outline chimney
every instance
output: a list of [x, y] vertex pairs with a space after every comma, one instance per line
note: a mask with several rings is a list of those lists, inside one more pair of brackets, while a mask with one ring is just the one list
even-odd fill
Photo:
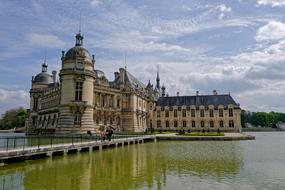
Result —
[[177, 96], [179, 96], [179, 92], [177, 92]]
[[56, 77], [57, 71], [53, 70], [52, 73], [53, 79], [53, 83], [56, 83]]
[[125, 69], [124, 68], [120, 68], [119, 70], [120, 74], [119, 72], [120, 77], [120, 81], [121, 83], [125, 83]]
[[120, 75], [119, 72], [114, 72], [115, 81], [119, 76]]
[[196, 91], [196, 96], [199, 96], [199, 91]]
[[213, 90], [213, 95], [218, 95], [218, 94], [217, 90]]

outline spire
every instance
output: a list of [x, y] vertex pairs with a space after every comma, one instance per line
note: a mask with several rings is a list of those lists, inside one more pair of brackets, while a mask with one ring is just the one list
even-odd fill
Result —
[[76, 44], [74, 45], [78, 46], [82, 46], [83, 44], [83, 35], [81, 33], [81, 11], [80, 13], [80, 17], [79, 28], [79, 32], [77, 33], [75, 37], [76, 37]]
[[157, 72], [156, 83], [156, 87], [159, 91], [160, 89], [160, 82], [159, 71], [159, 67], [157, 64]]
[[46, 53], [45, 51], [44, 63], [42, 65], [42, 72], [47, 72], [47, 69], [48, 65], [46, 63]]

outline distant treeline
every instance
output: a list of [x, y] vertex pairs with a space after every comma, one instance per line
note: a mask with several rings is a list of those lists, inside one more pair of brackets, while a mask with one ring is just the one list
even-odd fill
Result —
[[242, 127], [245, 127], [245, 123], [249, 123], [254, 126], [271, 127], [276, 127], [276, 124], [279, 122], [284, 122], [285, 124], [285, 113], [271, 112], [268, 113], [264, 112], [253, 112], [242, 110], [241, 115], [241, 121]]
[[9, 129], [22, 127], [25, 125], [25, 121], [27, 117], [27, 112], [25, 108], [19, 107], [21, 108], [13, 109], [7, 111], [1, 116], [0, 121], [0, 130], [5, 130]]

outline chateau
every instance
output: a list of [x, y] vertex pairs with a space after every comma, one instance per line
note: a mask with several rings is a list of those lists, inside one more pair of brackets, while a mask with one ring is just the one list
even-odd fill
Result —
[[95, 56], [90, 54], [88, 50], [83, 47], [83, 37], [80, 32], [76, 36], [76, 41], [75, 46], [66, 52], [62, 51], [61, 62], [61, 69], [59, 73], [59, 82], [57, 79], [57, 72], [52, 70], [52, 74], [48, 74], [48, 66], [45, 62], [42, 66], [42, 72], [32, 77], [30, 93], [30, 103], [29, 116], [26, 122], [27, 132], [34, 132], [77, 133], [86, 133], [87, 131], [96, 132], [104, 130], [108, 127], [111, 127], [118, 131], [146, 131], [146, 129], [163, 130], [171, 130], [200, 131], [204, 129], [212, 131], [224, 131], [239, 132], [241, 129], [240, 114], [241, 110], [238, 104], [234, 101], [230, 95], [218, 95], [215, 90], [213, 95], [202, 96], [197, 93], [196, 96], [176, 96], [170, 97], [166, 95], [164, 86], [160, 87], [159, 73], [157, 73], [156, 83], [155, 87], [149, 82], [146, 86], [124, 68], [120, 68], [118, 72], [114, 72], [114, 79], [109, 81], [103, 71], [97, 70], [95, 66]]

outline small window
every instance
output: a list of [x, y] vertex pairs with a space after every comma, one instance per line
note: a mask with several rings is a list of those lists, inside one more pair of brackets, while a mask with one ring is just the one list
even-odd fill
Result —
[[210, 117], [214, 117], [214, 113], [213, 109], [211, 109], [209, 110], [210, 114]]
[[195, 117], [195, 109], [191, 109], [191, 117]]
[[157, 110], [157, 116], [159, 119], [160, 115], [160, 110]]
[[187, 122], [185, 121], [183, 121], [183, 127], [185, 128], [187, 126]]
[[223, 117], [223, 109], [219, 109], [219, 117]]
[[223, 128], [224, 126], [224, 122], [222, 120], [218, 123], [220, 123], [220, 128]]
[[157, 122], [157, 127], [160, 128], [161, 126], [161, 121], [159, 119]]
[[195, 128], [195, 121], [192, 121], [192, 128]]
[[186, 117], [186, 109], [183, 109], [182, 112], [182, 117]]
[[204, 121], [201, 121], [201, 128], [204, 128]]
[[200, 110], [200, 117], [204, 117], [204, 110]]
[[177, 117], [177, 110], [175, 108], [174, 113], [174, 117]]
[[233, 117], [233, 109], [231, 107], [229, 110], [229, 117]]
[[175, 119], [174, 124], [175, 129], [177, 126], [178, 128], [178, 123]]
[[214, 121], [210, 121], [210, 127], [213, 128], [214, 128]]
[[169, 117], [169, 110], [165, 110], [165, 117]]
[[234, 128], [234, 124], [233, 120], [230, 120], [229, 122], [229, 126], [230, 128]]

